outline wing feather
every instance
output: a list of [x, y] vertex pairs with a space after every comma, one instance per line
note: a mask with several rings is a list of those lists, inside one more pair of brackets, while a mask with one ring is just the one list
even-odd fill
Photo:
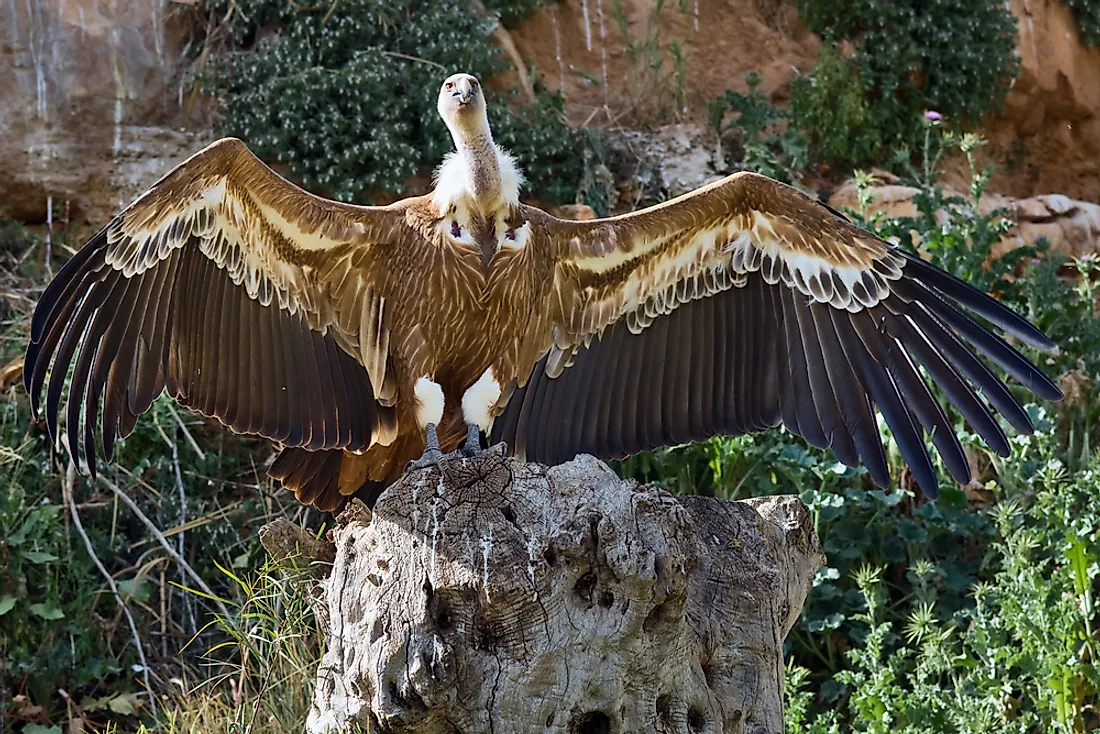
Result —
[[581, 445], [596, 446], [596, 450], [606, 452], [609, 448], [609, 433], [612, 422], [601, 419], [611, 413], [612, 398], [616, 384], [615, 381], [623, 364], [629, 359], [623, 351], [621, 331], [612, 329], [607, 335], [607, 344], [603, 347], [619, 355], [619, 359], [603, 365], [597, 377], [598, 384], [590, 398], [600, 402], [595, 410], [586, 411], [584, 432], [581, 437]]
[[72, 366], [65, 419], [70, 448], [78, 456], [80, 448], [94, 474], [96, 433], [101, 433], [104, 455], [110, 461], [117, 437], [125, 437], [161, 391], [240, 432], [258, 434], [293, 447], [365, 449], [380, 437], [394, 434], [393, 388], [388, 361], [389, 323], [384, 307], [387, 259], [378, 248], [411, 233], [400, 205], [378, 208], [348, 206], [315, 197], [285, 181], [255, 158], [240, 141], [228, 139], [215, 143], [178, 166], [107, 225], [73, 257], [46, 288], [32, 318], [24, 379], [36, 412], [45, 390], [45, 416], [50, 435], [56, 437], [65, 383]]
[[965, 420], [998, 453], [1008, 452], [1007, 438], [984, 400], [1020, 432], [1034, 430], [1026, 411], [982, 359], [988, 359], [1041, 398], [1059, 399], [1060, 390], [1026, 357], [971, 316], [967, 309], [1032, 347], [1051, 348], [1051, 342], [1022, 317], [962, 281], [881, 240], [794, 189], [756, 174], [737, 174], [678, 199], [629, 215], [585, 222], [563, 222], [542, 214], [538, 222], [557, 254], [552, 291], [553, 348], [505, 406], [491, 433], [531, 460], [554, 462], [583, 451], [610, 458], [660, 446], [766, 429], [781, 422], [815, 446], [830, 446], [844, 464], [866, 465], [873, 482], [885, 486], [891, 477], [875, 411], [882, 415], [918, 485], [930, 498], [939, 492], [934, 468], [925, 440], [929, 438], [954, 480], [967, 481], [971, 472], [952, 422], [919, 370], [942, 389]]
[[[902, 456], [911, 468], [918, 484], [930, 498], [935, 499], [938, 494], [938, 482], [923, 442], [917, 432], [912, 416], [889, 374], [869, 353], [866, 343], [857, 334], [852, 319], [842, 320], [833, 314], [829, 314], [838, 333], [839, 341], [861, 384], [890, 426]], [[876, 437], [875, 444], [881, 446]], [[884, 479], [889, 480], [888, 471]]]

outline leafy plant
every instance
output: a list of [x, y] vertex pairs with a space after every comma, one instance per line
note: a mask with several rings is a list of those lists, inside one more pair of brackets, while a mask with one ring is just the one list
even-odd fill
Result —
[[[1026, 500], [1007, 500], [987, 514], [997, 530], [984, 563], [991, 571], [990, 578], [968, 586], [965, 606], [953, 610], [942, 605], [944, 594], [931, 585], [915, 586], [904, 622], [888, 611], [889, 592], [882, 567], [862, 566], [853, 576], [864, 609], [853, 617], [864, 629], [863, 641], [846, 654], [851, 666], [835, 676], [846, 697], [851, 732], [1085, 732], [1098, 726], [1095, 703], [1100, 692], [1100, 671], [1094, 662], [1098, 643], [1094, 597], [1100, 572], [1100, 540], [1094, 516], [1087, 509], [1095, 498], [1100, 461], [1072, 480], [1056, 459], [1035, 475], [1034, 495]], [[789, 670], [795, 704], [789, 711], [788, 731], [841, 732], [840, 720], [834, 711], [806, 715], [812, 707], [805, 687], [811, 675], [805, 668]]]
[[740, 161], [733, 166], [738, 169], [755, 171], [789, 183], [796, 179], [807, 163], [807, 151], [804, 139], [797, 130], [785, 124], [791, 119], [789, 113], [776, 107], [759, 88], [762, 78], [755, 71], [745, 75], [748, 91], [744, 94], [731, 90], [707, 102], [708, 123], [716, 135], [716, 158], [720, 169], [727, 169], [726, 152], [723, 147], [723, 141], [732, 135], [739, 146]]
[[1092, 46], [1100, 46], [1100, 4], [1095, 0], [1064, 0], [1065, 5], [1071, 9], [1083, 41]]
[[791, 105], [796, 125], [806, 133], [814, 153], [829, 163], [856, 166], [871, 163], [895, 146], [910, 144], [920, 136], [919, 115], [923, 109], [936, 109], [964, 130], [977, 123], [983, 114], [998, 110], [1017, 71], [1015, 18], [1000, 0], [799, 0], [798, 6], [803, 22], [826, 42], [816, 69], [793, 85]]
[[791, 116], [795, 127], [802, 132], [815, 159], [839, 166], [858, 165], [872, 160], [884, 149], [886, 136], [880, 120], [874, 119], [873, 104], [866, 80], [860, 76], [858, 69], [852, 61], [842, 56], [836, 48], [826, 45], [822, 50], [816, 65], [810, 74], [794, 79], [791, 90]]
[[[625, 98], [621, 100], [626, 112], [637, 120], [652, 123], [681, 118], [687, 109], [687, 88], [686, 67], [682, 42], [678, 39], [664, 40], [662, 29], [662, 15], [665, 11], [666, 0], [657, 0], [647, 19], [645, 36], [635, 37], [631, 31], [631, 20], [622, 0], [616, 0], [610, 14], [617, 27], [630, 64]], [[677, 9], [683, 14], [687, 9], [682, 1]], [[606, 86], [607, 78], [601, 78], [598, 82]], [[606, 62], [603, 69], [606, 77]]]

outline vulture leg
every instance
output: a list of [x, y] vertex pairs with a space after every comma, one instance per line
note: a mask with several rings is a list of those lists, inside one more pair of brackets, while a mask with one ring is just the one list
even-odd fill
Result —
[[454, 453], [459, 455], [464, 458], [475, 458], [484, 456], [489, 452], [481, 446], [480, 429], [478, 425], [474, 423], [467, 423], [467, 437], [465, 443]]
[[439, 465], [446, 457], [442, 452], [439, 443], [436, 424], [432, 423], [428, 423], [425, 428], [426, 440], [426, 447], [421, 457], [409, 463], [409, 468], [414, 469], [419, 469]]

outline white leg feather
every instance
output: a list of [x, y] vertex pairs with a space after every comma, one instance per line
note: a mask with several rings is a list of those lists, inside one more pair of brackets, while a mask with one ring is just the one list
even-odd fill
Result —
[[415, 383], [414, 394], [417, 400], [417, 419], [419, 426], [423, 428], [430, 424], [438, 425], [441, 421], [443, 416], [445, 399], [441, 386], [426, 376], [423, 376]]
[[502, 388], [492, 374], [492, 368], [488, 368], [482, 375], [462, 396], [462, 408], [464, 419], [467, 423], [473, 424], [486, 431], [490, 429], [493, 421], [491, 410], [496, 404], [501, 395]]

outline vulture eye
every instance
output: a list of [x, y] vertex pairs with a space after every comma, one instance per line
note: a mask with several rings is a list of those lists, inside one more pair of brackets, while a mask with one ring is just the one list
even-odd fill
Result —
[[477, 89], [479, 85], [477, 81], [475, 80], [471, 80], [471, 88], [473, 89]]
[[453, 90], [454, 86], [454, 82], [447, 82], [445, 85], [446, 90], [451, 91], [449, 90]]

